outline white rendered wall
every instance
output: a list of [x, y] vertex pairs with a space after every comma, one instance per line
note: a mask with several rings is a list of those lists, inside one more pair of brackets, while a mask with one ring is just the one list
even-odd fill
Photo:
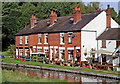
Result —
[[96, 49], [97, 49], [97, 45], [96, 36], [96, 32], [93, 32], [81, 31], [81, 40], [82, 38], [81, 43], [81, 54], [82, 58], [81, 56], [81, 61], [86, 61], [86, 59], [85, 58], [91, 55], [87, 54], [85, 57], [84, 53], [86, 50], [87, 48], [87, 53], [89, 53], [91, 49], [91, 48]]

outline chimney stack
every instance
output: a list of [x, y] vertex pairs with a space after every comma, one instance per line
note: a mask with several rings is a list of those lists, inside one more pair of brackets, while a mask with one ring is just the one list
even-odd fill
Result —
[[76, 9], [73, 11], [74, 23], [74, 24], [80, 20], [81, 18], [81, 12], [79, 7], [78, 6], [74, 8]]
[[111, 14], [110, 5], [108, 5], [108, 7], [106, 11], [106, 26], [107, 30], [109, 28], [111, 28]]
[[57, 21], [57, 14], [53, 11], [51, 11], [50, 18], [50, 26], [52, 26], [55, 22], [56, 19]]
[[31, 21], [31, 27], [32, 29], [35, 25], [37, 21], [36, 17], [32, 14]]

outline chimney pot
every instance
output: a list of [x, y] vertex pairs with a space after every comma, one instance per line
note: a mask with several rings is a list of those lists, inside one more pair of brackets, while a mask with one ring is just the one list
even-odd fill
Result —
[[108, 8], [110, 8], [110, 5], [108, 3]]
[[77, 7], [75, 7], [75, 12], [77, 9]]
[[73, 11], [74, 23], [74, 24], [80, 20], [81, 18], [81, 12], [79, 7], [75, 7], [75, 10]]
[[80, 8], [77, 9], [80, 11]]
[[52, 24], [55, 23], [55, 21], [57, 18], [56, 12], [52, 11], [51, 10], [50, 21], [50, 26], [54, 25]]
[[53, 14], [53, 11], [51, 11], [51, 14]]

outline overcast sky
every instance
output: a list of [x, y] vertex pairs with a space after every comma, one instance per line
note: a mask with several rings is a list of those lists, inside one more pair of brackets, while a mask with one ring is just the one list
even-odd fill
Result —
[[106, 9], [108, 4], [110, 4], [110, 7], [116, 9], [114, 10], [118, 13], [120, 9], [120, 0], [108, 0], [110, 1], [106, 0], [82, 0], [85, 4], [86, 6], [89, 2], [94, 1], [100, 2], [100, 6], [102, 6], [99, 8], [104, 9]]

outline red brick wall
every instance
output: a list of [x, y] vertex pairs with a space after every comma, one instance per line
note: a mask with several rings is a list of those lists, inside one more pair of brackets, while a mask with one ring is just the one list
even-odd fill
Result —
[[[81, 32], [73, 32], [72, 34], [76, 35], [75, 36], [72, 40], [72, 42], [70, 45], [68, 42], [68, 33], [64, 33], [64, 45], [60, 45], [60, 33], [52, 33], [48, 34], [48, 44], [46, 45], [44, 44], [45, 40], [44, 42], [45, 38], [45, 35], [43, 34], [41, 34], [41, 39], [42, 43], [40, 44], [38, 44], [38, 34], [33, 34], [28, 36], [28, 40], [30, 40], [28, 42], [29, 46], [36, 46], [36, 45], [40, 47], [42, 47], [42, 52], [44, 52], [43, 46], [44, 47], [48, 47], [48, 45], [52, 46], [65, 47], [65, 59], [68, 59], [68, 52], [67, 47], [75, 47], [73, 46], [80, 47], [81, 45]], [[25, 45], [25, 36], [23, 36], [23, 46], [21, 46], [19, 45], [20, 41], [20, 36], [16, 36], [16, 47], [23, 47], [23, 55], [25, 55], [24, 51], [25, 53], [25, 47], [29, 47]]]

